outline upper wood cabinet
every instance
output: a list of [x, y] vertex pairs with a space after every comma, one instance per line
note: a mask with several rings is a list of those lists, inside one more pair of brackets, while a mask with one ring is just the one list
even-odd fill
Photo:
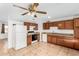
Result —
[[74, 20], [68, 20], [66, 21], [65, 22], [65, 29], [74, 29]]
[[79, 27], [79, 18], [75, 18], [74, 21], [74, 27]]
[[43, 29], [49, 29], [50, 28], [49, 23], [50, 22], [45, 22], [47, 23], [43, 23]]
[[30, 28], [30, 26], [35, 26], [34, 30], [38, 30], [38, 24], [29, 22], [24, 22], [24, 25], [27, 26], [27, 30], [31, 29]]
[[50, 22], [49, 25], [49, 27], [56, 27], [58, 23], [59, 22]]
[[[62, 21], [50, 22], [43, 23], [43, 29], [50, 29], [50, 27], [58, 27], [58, 29], [74, 29], [74, 20], [64, 20], [66, 21]], [[76, 20], [75, 22], [77, 22]], [[79, 23], [78, 22], [78, 24], [79, 24]]]
[[61, 21], [57, 22], [57, 27], [60, 29], [64, 29], [65, 27], [65, 22], [64, 21]]

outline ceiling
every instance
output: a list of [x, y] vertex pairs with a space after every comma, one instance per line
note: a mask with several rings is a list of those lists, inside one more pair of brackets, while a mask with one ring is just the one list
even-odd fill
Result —
[[[47, 15], [38, 14], [38, 18], [35, 18], [31, 16], [26, 16], [28, 15], [22, 16], [21, 14], [25, 12], [26, 12], [26, 11], [19, 8], [13, 7], [13, 4], [11, 3], [0, 3], [0, 21], [5, 22], [7, 22], [9, 20], [14, 20], [25, 21], [38, 22], [43, 22], [48, 20], [52, 21], [51, 20], [53, 21], [53, 19], [67, 17], [78, 15], [79, 15], [79, 3], [40, 3], [38, 7], [38, 10], [46, 11], [47, 13]], [[22, 6], [26, 8], [27, 8], [30, 3], [19, 3], [15, 5], [17, 5]], [[48, 19], [48, 16], [52, 18]], [[32, 20], [35, 19], [37, 20]]]

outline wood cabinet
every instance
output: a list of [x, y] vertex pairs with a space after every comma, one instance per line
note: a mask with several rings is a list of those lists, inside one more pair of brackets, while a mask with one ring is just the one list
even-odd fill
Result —
[[76, 40], [72, 37], [68, 37], [56, 35], [51, 34], [53, 35], [48, 35], [47, 38], [48, 36], [47, 42], [48, 40], [48, 43], [56, 44], [60, 45], [71, 48], [78, 49], [79, 49], [79, 39], [76, 43]]
[[48, 26], [53, 27], [57, 27], [58, 22], [50, 22], [50, 25]]
[[74, 20], [73, 19], [71, 20], [59, 21], [53, 22], [49, 22], [43, 23], [43, 29], [50, 29], [50, 27], [58, 27], [60, 29], [74, 29]]
[[64, 45], [64, 38], [65, 40], [64, 36], [57, 36], [57, 41], [55, 42], [59, 45]]
[[79, 49], [79, 39], [75, 39], [74, 47], [75, 49]]
[[34, 30], [38, 30], [38, 24], [29, 22], [24, 22], [24, 25], [27, 26], [27, 30], [31, 29], [30, 28], [30, 26], [35, 26]]
[[64, 42], [63, 40], [64, 46], [71, 48], [75, 47], [74, 46], [74, 39], [73, 38], [65, 37]]
[[50, 28], [48, 21], [47, 23], [43, 23], [43, 29], [49, 29], [49, 26]]
[[74, 21], [74, 34], [75, 38], [78, 38], [79, 40], [79, 18], [75, 18]]
[[51, 38], [52, 36], [52, 43], [56, 44], [56, 36], [52, 35]]
[[51, 35], [47, 35], [47, 41], [48, 43], [52, 43], [52, 36]]
[[48, 38], [47, 42], [50, 43], [56, 43], [56, 37], [52, 35], [48, 35], [47, 38]]
[[72, 20], [69, 20], [65, 21], [65, 29], [74, 29], [74, 21]]
[[58, 21], [60, 22], [56, 22], [58, 23], [57, 26], [59, 29], [64, 29], [65, 27], [65, 22], [63, 21]]
[[75, 28], [74, 30], [74, 34], [75, 38], [78, 38], [79, 40], [79, 28]]
[[28, 35], [27, 38], [27, 45], [31, 45], [32, 41], [32, 35]]
[[79, 27], [79, 18], [75, 18], [74, 21], [74, 25], [75, 27]]

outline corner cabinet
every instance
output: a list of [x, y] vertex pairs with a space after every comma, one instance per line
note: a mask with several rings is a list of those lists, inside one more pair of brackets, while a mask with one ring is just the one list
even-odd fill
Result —
[[79, 18], [75, 18], [74, 21], [74, 28], [75, 38], [78, 38], [79, 40]]

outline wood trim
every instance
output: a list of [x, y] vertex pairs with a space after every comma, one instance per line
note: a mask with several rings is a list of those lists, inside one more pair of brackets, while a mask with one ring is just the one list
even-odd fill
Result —
[[1, 33], [5, 33], [5, 24], [2, 24], [2, 26]]

